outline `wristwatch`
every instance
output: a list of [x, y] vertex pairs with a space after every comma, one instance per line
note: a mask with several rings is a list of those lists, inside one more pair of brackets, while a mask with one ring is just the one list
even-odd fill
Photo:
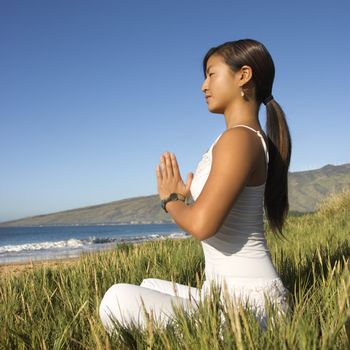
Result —
[[180, 200], [184, 202], [185, 202], [185, 196], [181, 194], [177, 193], [171, 193], [168, 197], [162, 200], [161, 201], [161, 206], [166, 213], [168, 213], [168, 211], [166, 209], [166, 204], [171, 201], [175, 201]]

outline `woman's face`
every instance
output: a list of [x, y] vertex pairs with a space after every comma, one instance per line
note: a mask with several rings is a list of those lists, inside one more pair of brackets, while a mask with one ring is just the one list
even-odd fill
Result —
[[206, 101], [210, 112], [224, 114], [225, 110], [238, 98], [240, 97], [240, 89], [238, 83], [238, 74], [234, 73], [230, 67], [225, 62], [222, 56], [214, 54], [207, 60], [206, 74], [206, 78], [202, 85], [201, 89], [205, 94]]

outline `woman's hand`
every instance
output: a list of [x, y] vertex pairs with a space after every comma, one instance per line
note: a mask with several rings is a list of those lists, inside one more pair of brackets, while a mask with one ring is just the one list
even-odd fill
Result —
[[169, 196], [172, 192], [178, 193], [184, 195], [187, 199], [190, 192], [190, 188], [193, 178], [193, 173], [189, 173], [187, 178], [186, 185], [183, 181], [180, 174], [178, 164], [175, 156], [173, 153], [165, 152], [160, 158], [160, 164], [156, 168], [158, 191], [161, 200]]

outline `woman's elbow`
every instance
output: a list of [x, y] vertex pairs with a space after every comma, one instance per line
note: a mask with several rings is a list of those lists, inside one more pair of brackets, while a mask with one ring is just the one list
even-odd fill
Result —
[[203, 218], [199, 218], [193, 222], [193, 227], [192, 232], [191, 232], [194, 237], [201, 241], [209, 238], [215, 235], [217, 232], [219, 228], [214, 225], [206, 220], [204, 216]]

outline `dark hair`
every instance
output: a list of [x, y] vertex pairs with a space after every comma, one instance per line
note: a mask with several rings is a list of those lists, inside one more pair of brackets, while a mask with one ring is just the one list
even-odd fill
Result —
[[[290, 162], [291, 152], [291, 139], [289, 130], [284, 113], [280, 105], [273, 98], [266, 103], [266, 111], [267, 115], [266, 124], [266, 129], [268, 140], [269, 158], [268, 173], [265, 190], [265, 212], [270, 225], [273, 231], [282, 234], [282, 228], [289, 210], [288, 195], [288, 170]], [[252, 81], [255, 87], [255, 97], [259, 105], [271, 96], [275, 72], [274, 63], [270, 54], [263, 44], [255, 40], [247, 39], [228, 42], [210, 49], [204, 58], [203, 63], [204, 74], [206, 77], [206, 69], [208, 58], [214, 54], [222, 56], [231, 69], [236, 72], [244, 65], [250, 66], [253, 72]]]

